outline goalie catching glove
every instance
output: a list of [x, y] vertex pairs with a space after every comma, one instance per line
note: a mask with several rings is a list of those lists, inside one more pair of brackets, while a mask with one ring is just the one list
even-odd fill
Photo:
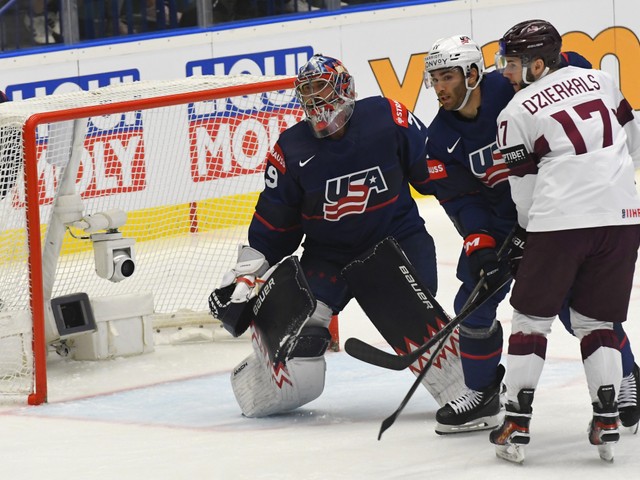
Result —
[[471, 274], [477, 283], [483, 276], [486, 282], [485, 287], [491, 291], [496, 287], [500, 280], [500, 265], [496, 249], [496, 241], [491, 235], [484, 231], [480, 231], [469, 235], [464, 240], [464, 248], [466, 253]]
[[209, 297], [209, 306], [212, 315], [221, 321], [225, 329], [235, 337], [242, 335], [248, 329], [251, 319], [250, 313], [245, 311], [246, 303], [257, 295], [258, 288], [254, 288], [262, 283], [262, 278], [269, 269], [269, 265], [262, 253], [246, 245], [239, 245], [237, 262], [233, 269], [224, 274], [221, 286], [213, 291]]

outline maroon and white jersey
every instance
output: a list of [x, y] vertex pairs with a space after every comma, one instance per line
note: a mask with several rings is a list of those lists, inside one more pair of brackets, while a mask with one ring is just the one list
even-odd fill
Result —
[[640, 203], [635, 184], [635, 165], [640, 168], [640, 126], [630, 105], [624, 98], [611, 77], [606, 72], [573, 67], [566, 67], [551, 73], [518, 92], [498, 117], [498, 145], [509, 169], [509, 179], [512, 196], [517, 208], [519, 224], [529, 231], [551, 231], [614, 225], [640, 224]]

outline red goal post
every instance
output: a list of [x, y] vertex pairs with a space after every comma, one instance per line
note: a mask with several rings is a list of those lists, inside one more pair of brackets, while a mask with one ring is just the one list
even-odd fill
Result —
[[[246, 241], [246, 229], [263, 183], [264, 159], [282, 131], [303, 118], [293, 92], [293, 78], [242, 76], [203, 76], [171, 81], [138, 82], [0, 104], [0, 381], [0, 395], [27, 395], [29, 405], [47, 401], [46, 362], [53, 345], [68, 341], [72, 347], [74, 335], [64, 338], [51, 307], [53, 300], [80, 293], [116, 306], [122, 298], [140, 293], [153, 296], [153, 325], [199, 324], [215, 321], [208, 313], [207, 297], [236, 259], [237, 245]], [[117, 248], [107, 247], [109, 262], [103, 262], [96, 246], [104, 234], [115, 234]], [[122, 251], [135, 268], [131, 276], [117, 274]], [[115, 222], [122, 217], [117, 212], [126, 212], [126, 222]]]

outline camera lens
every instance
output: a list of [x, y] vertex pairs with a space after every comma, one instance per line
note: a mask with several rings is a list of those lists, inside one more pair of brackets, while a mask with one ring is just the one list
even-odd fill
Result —
[[119, 253], [113, 257], [114, 267], [114, 277], [122, 279], [130, 277], [134, 273], [135, 269], [135, 264], [133, 260], [127, 254], [123, 253]]
[[123, 262], [122, 261], [121, 269], [122, 275], [125, 277], [129, 277], [133, 274], [135, 269], [135, 265], [133, 261], [130, 259], [128, 259]]

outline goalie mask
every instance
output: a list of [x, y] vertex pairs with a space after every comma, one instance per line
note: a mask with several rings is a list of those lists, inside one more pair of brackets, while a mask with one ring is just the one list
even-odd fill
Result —
[[[460, 68], [465, 79], [466, 94], [461, 104], [456, 110], [462, 109], [466, 104], [472, 91], [478, 87], [483, 76], [484, 68], [483, 54], [478, 44], [469, 37], [465, 35], [454, 35], [454, 36], [442, 38], [436, 41], [425, 58], [424, 83], [426, 88], [430, 88], [433, 86], [430, 73], [437, 70]], [[478, 70], [478, 80], [473, 88], [469, 86], [468, 81], [473, 66]]]
[[295, 93], [314, 135], [318, 138], [323, 138], [333, 134], [345, 126], [353, 113], [356, 97], [353, 79], [345, 67], [339, 60], [316, 53], [305, 65], [300, 68], [295, 84]]
[[548, 73], [550, 68], [557, 68], [560, 63], [560, 55], [562, 43], [562, 39], [555, 27], [545, 20], [529, 20], [517, 24], [508, 30], [499, 41], [499, 50], [496, 56], [496, 68], [500, 71], [504, 71], [508, 64], [506, 57], [515, 57], [520, 58], [522, 65], [522, 81], [527, 85], [534, 81], [527, 76], [529, 66], [531, 62], [539, 58], [544, 61], [545, 69], [539, 78], [543, 77]]

